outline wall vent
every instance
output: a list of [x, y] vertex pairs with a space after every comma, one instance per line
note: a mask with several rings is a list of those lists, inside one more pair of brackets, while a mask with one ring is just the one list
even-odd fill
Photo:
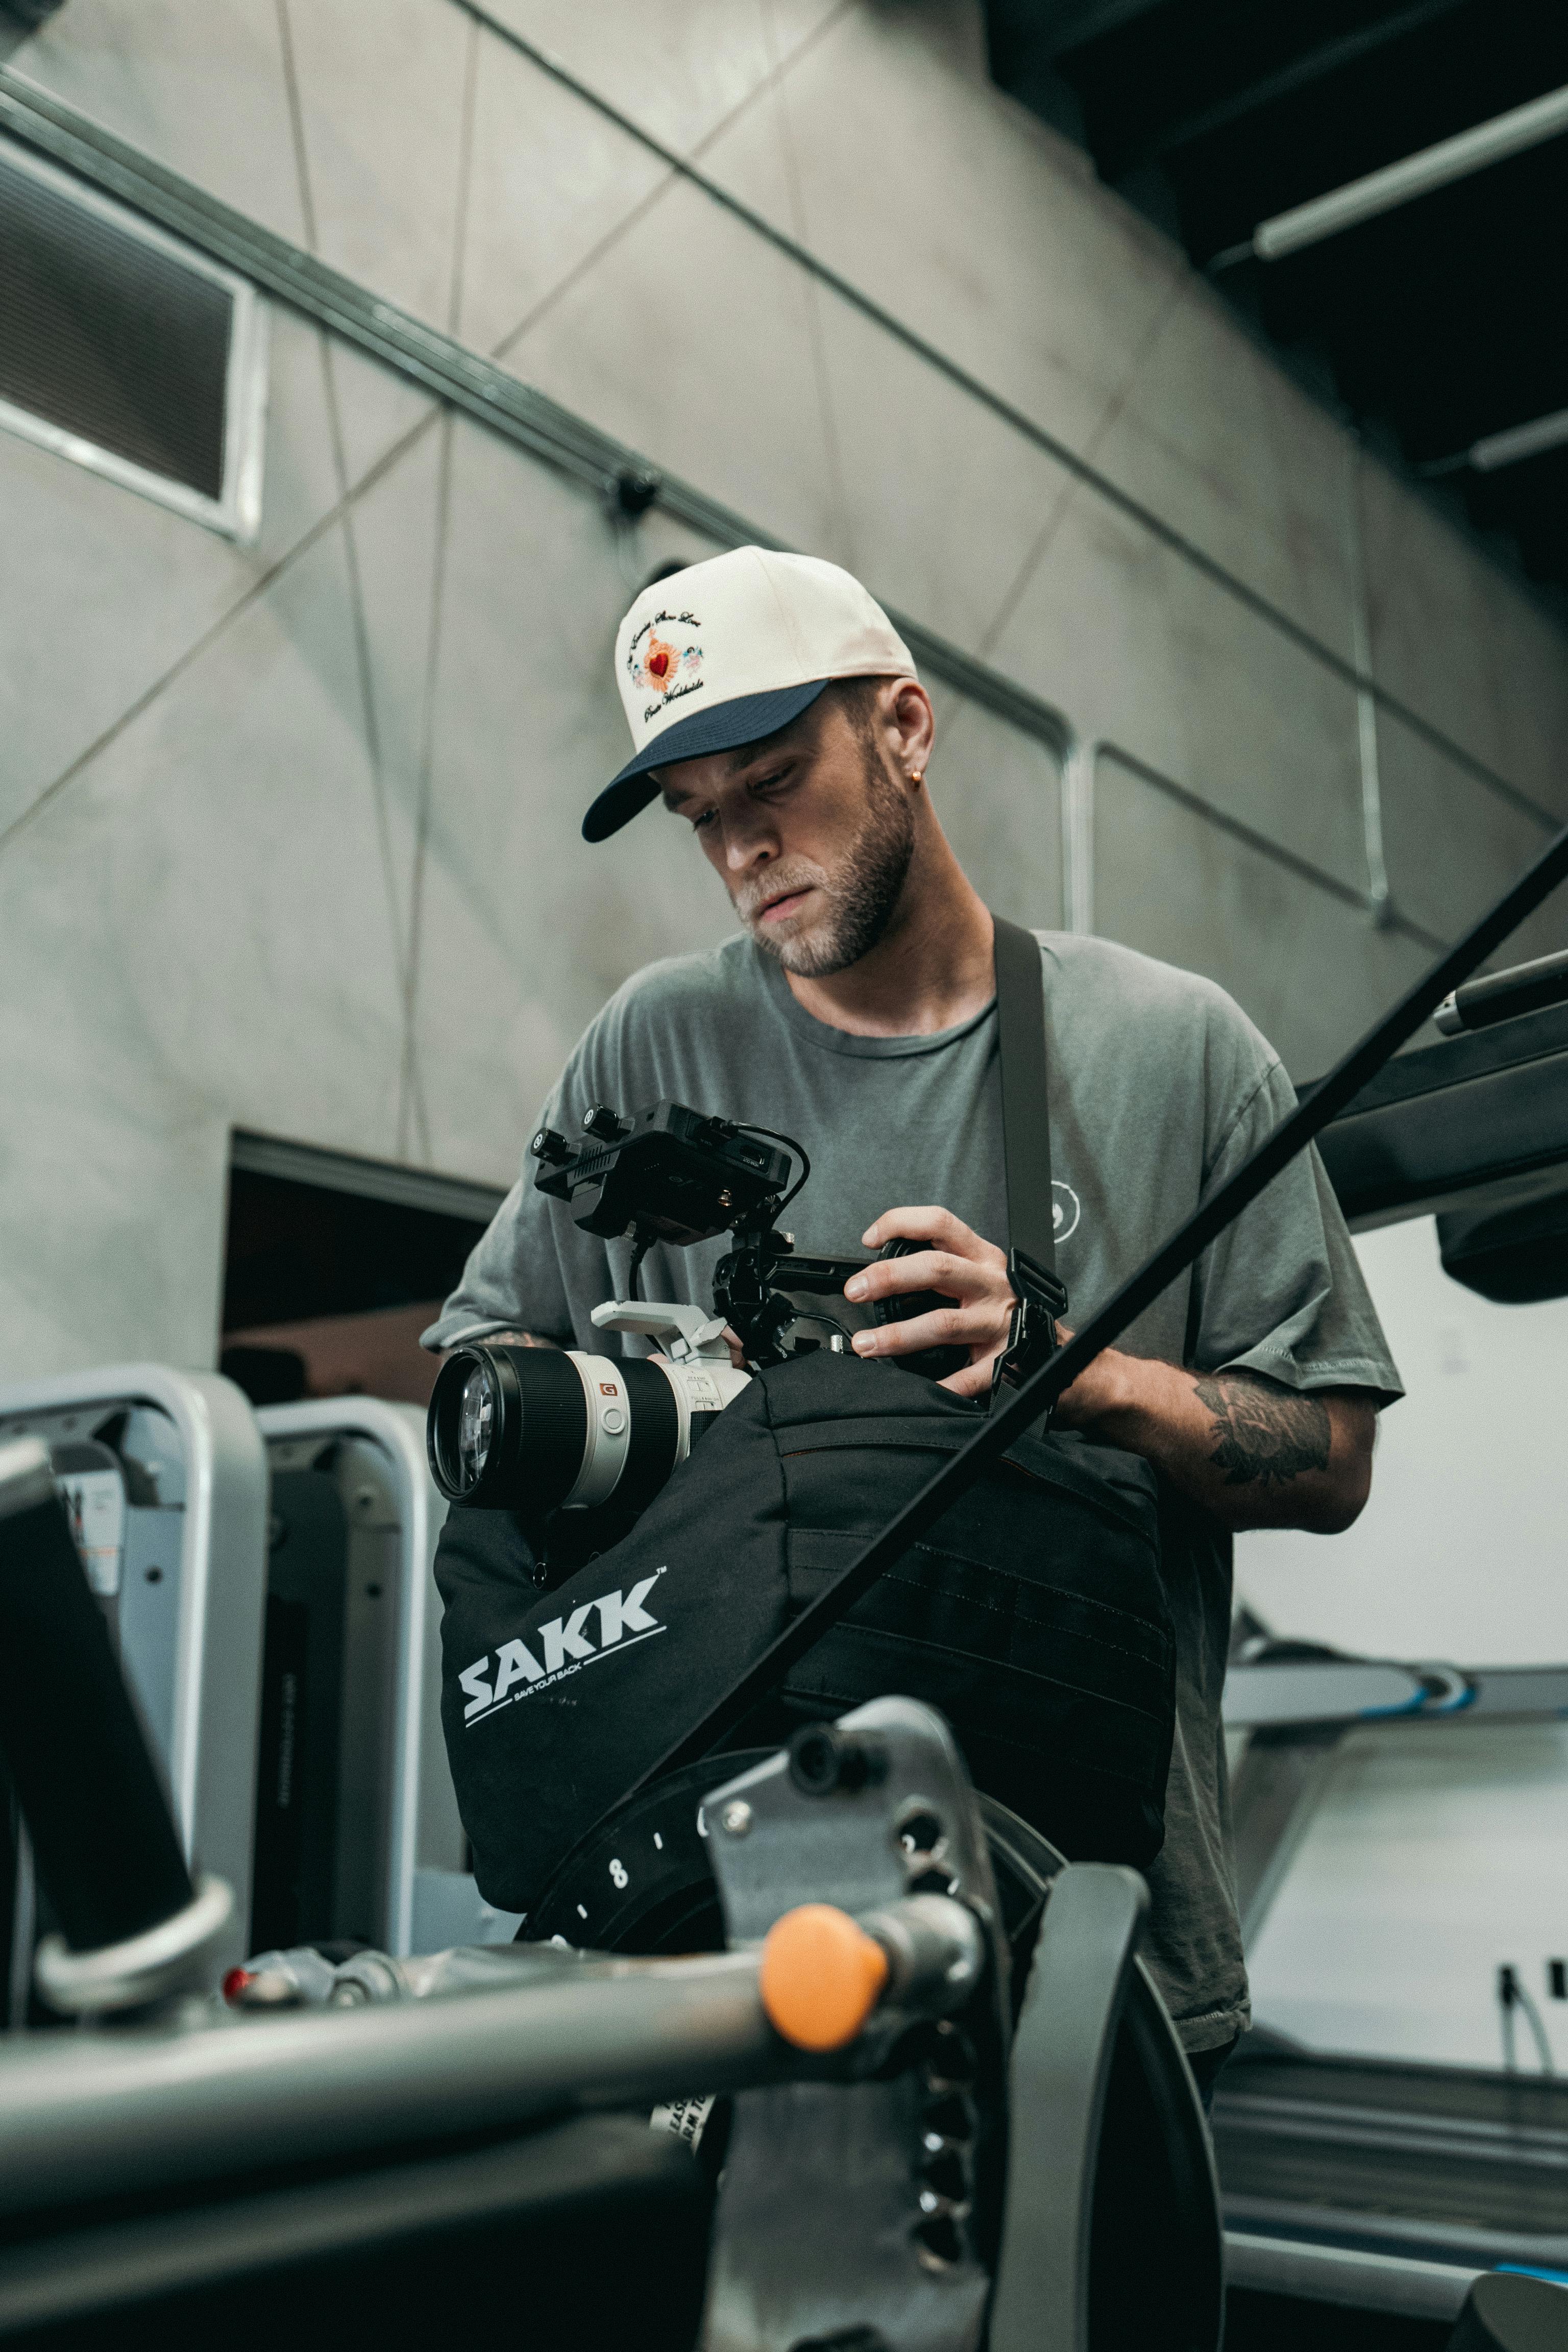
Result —
[[0, 425], [236, 539], [253, 539], [259, 522], [266, 363], [266, 309], [253, 287], [10, 141], [0, 140]]

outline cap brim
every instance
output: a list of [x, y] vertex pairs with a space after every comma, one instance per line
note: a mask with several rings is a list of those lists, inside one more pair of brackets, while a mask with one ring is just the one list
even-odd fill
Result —
[[826, 677], [796, 686], [731, 698], [676, 722], [623, 768], [591, 805], [582, 824], [582, 836], [590, 843], [607, 839], [658, 795], [660, 788], [649, 772], [683, 761], [741, 748], [773, 734], [810, 707], [830, 681]]

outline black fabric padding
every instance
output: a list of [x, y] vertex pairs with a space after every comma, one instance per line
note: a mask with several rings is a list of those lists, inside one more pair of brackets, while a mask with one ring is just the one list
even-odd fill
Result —
[[1350, 1222], [1455, 1209], [1467, 1194], [1479, 1212], [1507, 1204], [1494, 1196], [1535, 1172], [1568, 1163], [1568, 1007], [1560, 1004], [1394, 1058], [1322, 1132], [1318, 1144], [1342, 1208]]
[[37, 1874], [72, 1951], [89, 1950], [135, 1937], [174, 1916], [191, 1902], [194, 1889], [160, 1778], [60, 1503], [52, 1499], [6, 1516], [0, 1548], [0, 1753], [31, 1840]]
[[[439, 1540], [435, 1573], [445, 1601], [443, 1718], [455, 1783], [482, 1893], [500, 1907], [526, 1912], [571, 1847], [721, 1694], [974, 1427], [977, 1409], [889, 1364], [868, 1364], [821, 1351], [762, 1374], [726, 1412], [626, 1536], [542, 1596], [521, 1522], [505, 1514], [453, 1508]], [[745, 1738], [776, 1738], [790, 1726], [893, 1691], [928, 1700], [950, 1719], [979, 1785], [1015, 1807], [1070, 1856], [1146, 1864], [1159, 1850], [1174, 1717], [1175, 1641], [1161, 1575], [1158, 1486], [1154, 1472], [1137, 1457], [1056, 1433], [1025, 1439], [807, 1655]], [[510, 1679], [503, 1702], [477, 1710], [465, 1667], [493, 1691], [502, 1644], [521, 1640], [538, 1664], [579, 1609], [595, 1653], [538, 1680]], [[642, 1604], [658, 1629], [600, 1645], [596, 1603], [651, 1580]]]
[[1440, 1257], [1444, 1271], [1457, 1282], [1498, 1303], [1511, 1305], [1534, 1303], [1568, 1295], [1568, 1187], [1542, 1199], [1499, 1212], [1460, 1213], [1437, 1216], [1436, 1223]]

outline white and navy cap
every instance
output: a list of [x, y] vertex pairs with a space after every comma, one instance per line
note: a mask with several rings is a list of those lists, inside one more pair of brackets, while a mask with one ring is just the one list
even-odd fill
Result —
[[848, 572], [820, 559], [746, 546], [658, 579], [640, 593], [618, 628], [616, 651], [617, 682], [633, 739], [634, 755], [590, 806], [581, 830], [590, 843], [609, 837], [658, 794], [651, 771], [670, 763], [742, 747], [774, 733], [809, 706], [832, 679], [865, 676], [917, 677], [912, 657], [878, 604]]

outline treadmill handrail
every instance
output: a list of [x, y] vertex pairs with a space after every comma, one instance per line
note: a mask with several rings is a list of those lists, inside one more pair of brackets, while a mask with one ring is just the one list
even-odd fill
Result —
[[[218, 1871], [235, 1889], [237, 1954], [243, 1952], [248, 1922], [262, 1636], [265, 1612], [268, 1465], [255, 1415], [242, 1391], [223, 1375], [184, 1371], [155, 1362], [135, 1360], [0, 1386], [0, 1422], [121, 1403], [153, 1405], [175, 1425], [184, 1461], [185, 1492], [180, 1539], [181, 1633], [176, 1654], [170, 1745], [166, 1764], [172, 1802], [187, 1859]], [[251, 1725], [243, 1771], [216, 1772], [212, 1759], [234, 1740], [236, 1693], [249, 1694]], [[226, 1671], [203, 1696], [204, 1663], [222, 1648]]]

